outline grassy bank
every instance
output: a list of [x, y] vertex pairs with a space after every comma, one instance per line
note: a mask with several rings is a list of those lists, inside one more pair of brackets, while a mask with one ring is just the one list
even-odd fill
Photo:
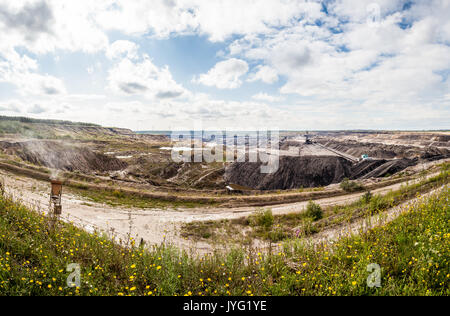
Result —
[[[449, 203], [450, 191], [447, 187], [439, 194], [420, 201], [391, 223], [355, 237], [342, 239], [333, 246], [325, 245], [318, 246], [314, 249], [304, 245], [300, 239], [284, 251], [268, 254], [262, 254], [243, 249], [198, 258], [179, 251], [171, 247], [161, 246], [145, 250], [130, 243], [127, 247], [122, 247], [98, 234], [91, 235], [69, 224], [61, 224], [54, 232], [48, 232], [45, 218], [7, 199], [0, 199], [0, 295], [7, 295], [449, 295], [450, 211]], [[81, 264], [81, 288], [66, 288], [66, 280], [69, 274], [65, 268], [71, 263]], [[376, 262], [381, 268], [381, 288], [367, 288], [366, 280], [369, 274], [366, 266]]]

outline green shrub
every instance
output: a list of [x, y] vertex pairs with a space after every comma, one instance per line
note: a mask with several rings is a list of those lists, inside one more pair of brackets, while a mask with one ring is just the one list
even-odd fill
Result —
[[364, 189], [364, 186], [363, 186], [357, 182], [353, 181], [351, 181], [347, 178], [345, 178], [341, 183], [340, 185], [341, 189], [347, 192], [351, 192], [360, 191]]
[[289, 234], [288, 234], [280, 228], [278, 228], [269, 232], [268, 231], [266, 238], [272, 241], [273, 242], [279, 242], [289, 238]]
[[114, 197], [119, 198], [125, 198], [125, 193], [119, 190], [114, 190], [112, 194]]
[[274, 220], [273, 214], [271, 209], [267, 209], [265, 210], [257, 210], [252, 216], [250, 221], [253, 226], [259, 226], [263, 227], [267, 230], [268, 230], [273, 226]]
[[369, 210], [372, 214], [375, 213], [385, 210], [391, 206], [391, 204], [389, 200], [385, 197], [378, 195], [376, 195], [372, 197], [369, 205]]
[[321, 207], [317, 204], [312, 201], [310, 201], [307, 206], [306, 210], [305, 215], [315, 221], [319, 220], [323, 218], [323, 211]]
[[369, 191], [367, 191], [361, 198], [360, 200], [361, 204], [366, 205], [370, 203], [373, 197], [373, 194]]

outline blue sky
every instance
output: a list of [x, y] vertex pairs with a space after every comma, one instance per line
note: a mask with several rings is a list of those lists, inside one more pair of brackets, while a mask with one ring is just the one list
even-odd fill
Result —
[[12, 1], [0, 0], [0, 31], [3, 38], [0, 44], [0, 115], [7, 115], [76, 120], [140, 130], [155, 129], [188, 129], [200, 125], [206, 129], [227, 128], [241, 130], [263, 127], [295, 130], [362, 129], [448, 129], [450, 125], [450, 46], [450, 1], [359, 1], [341, 0], [331, 1], [275, 0], [255, 1], [221, 0], [89, 1], [57, 1], [47, 0]]

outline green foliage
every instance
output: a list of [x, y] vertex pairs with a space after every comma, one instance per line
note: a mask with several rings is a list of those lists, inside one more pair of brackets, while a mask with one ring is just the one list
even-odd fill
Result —
[[373, 193], [372, 195], [371, 191], [368, 191], [361, 197], [360, 202], [362, 205], [366, 205], [370, 203], [373, 197]]
[[265, 210], [259, 210], [255, 211], [255, 212], [250, 219], [250, 223], [254, 226], [258, 226], [262, 227], [267, 230], [271, 229], [273, 225], [274, 221], [274, 218], [271, 209], [267, 209]]
[[347, 178], [345, 178], [341, 183], [340, 185], [341, 189], [347, 192], [354, 192], [364, 190], [364, 188], [361, 184], [357, 183], [359, 182], [351, 181]]
[[311, 218], [314, 222], [323, 218], [323, 211], [321, 207], [317, 204], [312, 201], [309, 201], [309, 202], [306, 209], [305, 214], [308, 218]]
[[127, 197], [126, 196], [124, 192], [119, 190], [114, 190], [112, 193], [113, 196], [120, 199], [123, 198]]
[[394, 205], [393, 200], [387, 196], [374, 195], [371, 199], [369, 203], [368, 209], [370, 212], [372, 214], [385, 210], [389, 208]]

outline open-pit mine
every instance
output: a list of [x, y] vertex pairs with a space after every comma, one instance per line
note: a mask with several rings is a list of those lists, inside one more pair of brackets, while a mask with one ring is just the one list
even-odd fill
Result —
[[[11, 119], [9, 123], [17, 125], [14, 131], [7, 130], [4, 118], [0, 127], [0, 172], [6, 192], [40, 211], [49, 209], [49, 195], [50, 181], [61, 181], [64, 187], [61, 200], [62, 210], [61, 219], [73, 222], [89, 231], [97, 230], [122, 239], [131, 236], [142, 243], [153, 244], [169, 242], [184, 248], [192, 248], [203, 252], [226, 248], [244, 240], [254, 245], [264, 245], [267, 237], [252, 234], [251, 217], [265, 209], [270, 209], [274, 216], [298, 215], [298, 222], [290, 224], [279, 239], [289, 238], [293, 228], [302, 227], [302, 214], [311, 200], [329, 212], [336, 207], [350, 205], [368, 193], [382, 196], [410, 185], [421, 183], [437, 175], [450, 158], [450, 132], [396, 132], [390, 131], [280, 132], [275, 149], [260, 147], [244, 132], [232, 138], [244, 145], [231, 148], [222, 145], [222, 141], [208, 136], [191, 138], [183, 144], [176, 143], [169, 133], [159, 132], [136, 133], [129, 130], [66, 122], [44, 122], [29, 120]], [[224, 156], [212, 162], [178, 161], [173, 160], [173, 151], [190, 155], [198, 151], [216, 152], [220, 148]], [[261, 173], [262, 160], [250, 161], [249, 157], [256, 152], [278, 157], [277, 169], [270, 173]], [[319, 225], [322, 232], [335, 227], [325, 222]], [[230, 161], [226, 156], [231, 150], [238, 159]], [[423, 192], [428, 192], [438, 187], [424, 185]], [[397, 204], [407, 202], [410, 197], [403, 197]], [[357, 215], [348, 217], [354, 222], [358, 219]]]

